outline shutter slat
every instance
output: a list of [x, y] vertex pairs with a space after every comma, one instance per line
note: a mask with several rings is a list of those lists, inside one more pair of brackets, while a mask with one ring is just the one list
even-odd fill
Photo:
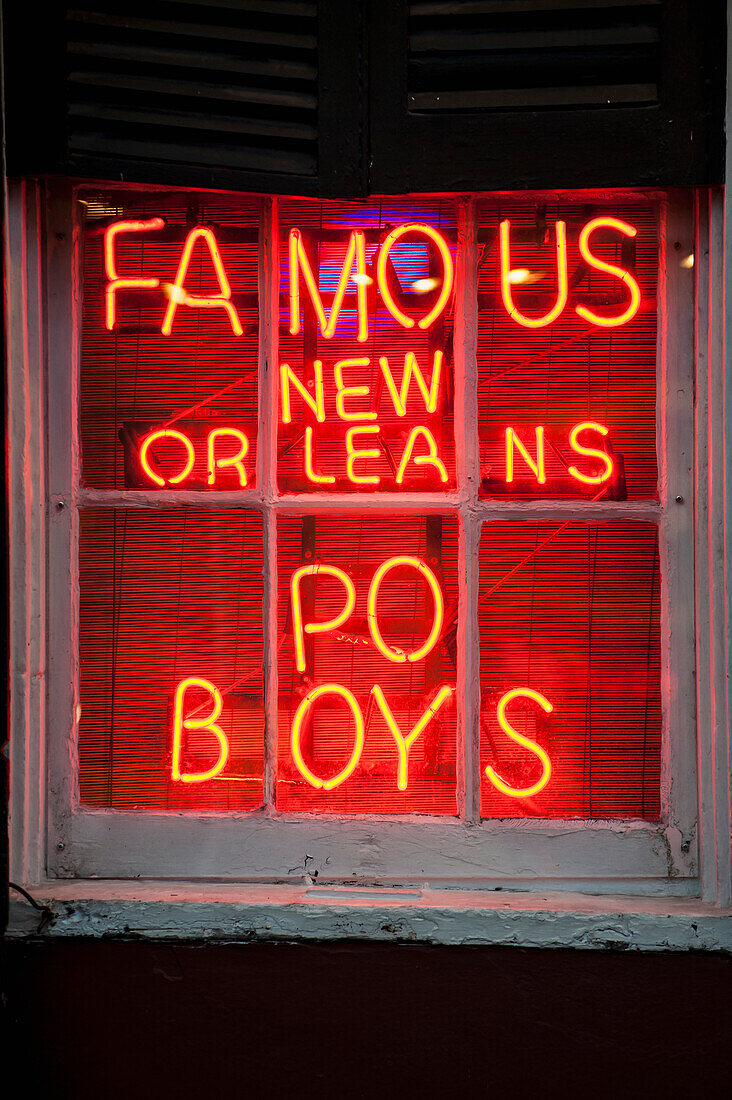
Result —
[[599, 28], [600, 29], [581, 28], [565, 30], [513, 31], [502, 33], [451, 33], [431, 32], [410, 34], [410, 48], [413, 53], [433, 52], [474, 53], [480, 51], [531, 49], [558, 49], [573, 46], [589, 49], [599, 46], [611, 46], [619, 44], [639, 44], [659, 41], [658, 27], [650, 26]]
[[427, 1], [410, 4], [410, 13], [414, 16], [431, 16], [444, 15], [453, 16], [495, 14], [520, 14], [543, 11], [593, 10], [599, 8], [658, 7], [663, 0], [450, 0], [446, 3], [441, 0]]
[[288, 151], [280, 151], [272, 149], [258, 150], [251, 147], [229, 146], [213, 143], [209, 145], [179, 144], [168, 141], [163, 145], [154, 137], [147, 141], [116, 136], [113, 145], [106, 133], [76, 132], [69, 141], [72, 152], [94, 153], [106, 156], [114, 155], [123, 158], [131, 158], [154, 162], [160, 161], [171, 162], [181, 161], [206, 167], [223, 167], [308, 175], [314, 174], [316, 165], [315, 157]]
[[[66, 135], [69, 167], [80, 164], [86, 174], [96, 155], [102, 175], [117, 157], [131, 176], [137, 163], [142, 178], [159, 177], [155, 165], [171, 174], [178, 163], [187, 179], [213, 180], [223, 172], [268, 173], [314, 183], [319, 174], [319, 105], [318, 8], [313, 2], [252, 0], [97, 0], [87, 8], [78, 5], [65, 11], [65, 47]], [[206, 178], [190, 174], [208, 169]]]
[[234, 41], [257, 45], [278, 46], [300, 50], [317, 48], [316, 36], [257, 30], [244, 26], [201, 24], [109, 15], [96, 12], [80, 11], [70, 11], [67, 18], [69, 22], [135, 31], [148, 35], [155, 35], [189, 37], [196, 40], [207, 39], [222, 39], [229, 42]]
[[[69, 77], [70, 83], [87, 84], [95, 88], [125, 89], [142, 92], [148, 92], [161, 96], [216, 99], [227, 102], [232, 101], [250, 104], [261, 104], [274, 107], [313, 111], [317, 106], [317, 96], [221, 84], [206, 84], [167, 79], [162, 81], [153, 77], [139, 77], [89, 71], [91, 72], [72, 72]], [[70, 114], [74, 109], [73, 104], [69, 109]]]
[[271, 14], [279, 17], [290, 16], [315, 19], [317, 15], [317, 2], [307, 2], [305, 0], [260, 0], [197, 0], [159, 0], [162, 5], [172, 4], [172, 6], [187, 5], [209, 11], [219, 9], [224, 12], [235, 11], [239, 13], [262, 14]]
[[578, 87], [500, 89], [493, 91], [467, 92], [419, 93], [410, 95], [409, 104], [412, 109], [425, 111], [480, 109], [492, 109], [504, 107], [545, 107], [584, 104], [609, 105], [613, 103], [651, 103], [657, 101], [658, 89], [656, 84]]
[[[143, 108], [116, 108], [92, 104], [78, 105], [71, 107], [70, 114], [95, 119], [126, 123], [133, 126], [148, 125], [159, 125], [190, 129], [191, 125], [190, 117], [186, 112], [163, 111], [153, 111]], [[317, 132], [314, 127], [302, 124], [216, 116], [209, 114], [207, 119], [209, 129], [227, 133], [242, 133], [309, 142], [315, 139]]]
[[166, 66], [184, 69], [193, 68], [274, 77], [279, 75], [297, 79], [313, 81], [317, 71], [315, 67], [302, 64], [289, 65], [289, 71], [282, 71], [288, 63], [278, 62], [274, 64], [235, 57], [228, 54], [162, 48], [155, 46], [128, 46], [110, 43], [72, 42], [68, 44], [68, 53], [73, 57], [86, 57], [104, 59], [112, 61], [129, 61], [152, 66]]
[[585, 106], [600, 109], [620, 105], [642, 105], [658, 102], [661, 13], [659, 5], [646, 3], [611, 3], [606, 0], [545, 0], [517, 0], [513, 3], [408, 4], [407, 110], [425, 112], [459, 111], [488, 112], [495, 110]]

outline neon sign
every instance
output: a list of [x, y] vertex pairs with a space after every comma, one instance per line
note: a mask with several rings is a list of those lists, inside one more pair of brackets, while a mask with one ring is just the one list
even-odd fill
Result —
[[[587, 485], [599, 485], [613, 476], [614, 468], [612, 457], [605, 451], [583, 445], [578, 439], [579, 435], [592, 431], [605, 438], [610, 433], [604, 425], [589, 420], [575, 425], [569, 433], [569, 445], [577, 454], [600, 461], [604, 472], [596, 474], [590, 474], [583, 472], [575, 466], [567, 466], [567, 475]], [[516, 431], [511, 427], [506, 428], [505, 480], [508, 485], [514, 481], [514, 452], [517, 451], [539, 484], [544, 485], [547, 480], [545, 469], [545, 430], [543, 426], [535, 426], [536, 444], [536, 460], [532, 457]]]
[[[139, 462], [146, 479], [152, 484], [160, 487], [185, 483], [190, 476], [196, 460], [196, 454], [193, 442], [187, 434], [174, 428], [153, 430], [143, 437], [139, 449]], [[250, 447], [247, 436], [238, 429], [229, 427], [213, 429], [208, 433], [205, 450], [206, 454], [207, 484], [212, 487], [217, 484], [219, 470], [235, 469], [240, 489], [246, 487], [248, 479], [244, 461]], [[179, 446], [180, 460], [177, 472], [164, 476], [156, 467], [151, 456], [164, 444], [169, 444], [172, 440]]]
[[[564, 545], [578, 512], [566, 510], [549, 526], [554, 499], [591, 500], [593, 516], [609, 500], [652, 499], [655, 488], [655, 383], [640, 375], [655, 343], [653, 237], [642, 203], [618, 202], [613, 217], [563, 199], [548, 218], [544, 207], [497, 196], [477, 228], [478, 302], [464, 303], [455, 204], [389, 202], [375, 211], [281, 200], [278, 250], [269, 251], [271, 298], [263, 299], [256, 219], [241, 225], [222, 198], [183, 207], [147, 196], [95, 230], [94, 300], [85, 297], [88, 329], [82, 416], [92, 417], [112, 377], [114, 408], [101, 432], [94, 423], [83, 439], [84, 479], [89, 488], [144, 489], [131, 503], [157, 515], [148, 535], [99, 520], [87, 543], [111, 559], [113, 676], [120, 680], [139, 658], [125, 650], [124, 615], [162, 606], [162, 621], [129, 632], [149, 660], [153, 637], [164, 650], [150, 706], [162, 714], [167, 807], [258, 808], [265, 786], [281, 812], [455, 813], [458, 746], [473, 735], [481, 750], [473, 781], [487, 815], [552, 814], [581, 768], [575, 758], [598, 750], [580, 745], [575, 684], [590, 683], [587, 712], [605, 713], [600, 683], [617, 678], [603, 663], [617, 636], [638, 658], [624, 680], [629, 694], [654, 688], [658, 563], [655, 559], [638, 590], [608, 597], [592, 528]], [[465, 645], [480, 644], [480, 731], [465, 730]], [[645, 534], [618, 527], [617, 544], [629, 578], [641, 570], [633, 542], [656, 554]], [[480, 547], [479, 610], [464, 607], [467, 546]], [[467, 485], [459, 457], [474, 426], [480, 450], [469, 458], [480, 479]], [[250, 511], [268, 522], [241, 535], [227, 531], [228, 516]], [[478, 425], [456, 424], [472, 385], [478, 389]], [[456, 303], [477, 321], [477, 340], [460, 339]], [[103, 445], [115, 453], [103, 486], [94, 480]], [[622, 732], [632, 753], [639, 742], [637, 712]], [[264, 309], [277, 336], [269, 344], [256, 327]], [[91, 562], [88, 620], [99, 624]], [[147, 541], [160, 549], [160, 561], [135, 559]], [[513, 524], [521, 498], [544, 501]], [[653, 698], [642, 707], [643, 732], [656, 721]], [[193, 578], [189, 604], [169, 591]], [[586, 573], [589, 605], [570, 586]], [[480, 641], [466, 642], [465, 624], [477, 621]], [[165, 526], [172, 511], [182, 513], [173, 536]], [[272, 593], [267, 631], [259, 618]], [[252, 585], [244, 597], [237, 586], [244, 573]], [[481, 512], [480, 497], [500, 504]]]
[[[299, 455], [299, 472], [286, 475], [302, 492], [442, 491], [452, 485], [452, 410], [446, 407], [452, 364], [446, 358], [449, 347], [438, 335], [454, 291], [454, 261], [445, 235], [427, 223], [409, 221], [389, 228], [373, 248], [362, 229], [350, 230], [329, 304], [313, 251], [299, 227], [290, 228], [287, 240], [288, 333], [302, 341], [301, 367], [283, 357], [279, 365], [279, 416], [283, 431], [298, 430], [284, 448], [290, 467]], [[124, 221], [109, 224], [104, 235], [106, 328], [115, 331], [119, 292], [165, 293], [167, 301], [159, 332], [167, 337], [172, 334], [178, 309], [220, 311], [234, 336], [244, 333], [214, 229], [200, 225], [187, 231], [173, 283], [162, 283], [160, 274], [120, 275], [116, 251], [117, 241], [138, 234], [150, 239], [166, 225], [162, 217]], [[516, 303], [525, 283], [513, 266], [512, 221], [503, 218], [499, 227], [499, 280], [501, 300], [507, 317], [521, 327], [539, 331], [551, 326], [570, 307], [589, 325], [602, 330], [626, 326], [639, 312], [642, 291], [631, 270], [597, 256], [592, 246], [598, 235], [622, 241], [636, 238], [637, 227], [616, 217], [600, 216], [588, 220], [577, 233], [576, 246], [583, 268], [617, 281], [630, 298], [618, 313], [601, 313], [570, 297], [568, 224], [560, 218], [553, 225], [556, 285], [554, 300], [542, 314], [530, 315]], [[141, 442], [138, 460], [144, 485], [159, 487], [193, 484], [198, 476], [192, 456], [193, 443], [184, 431], [163, 424], [154, 426]], [[241, 489], [250, 484], [245, 462], [250, 442], [239, 426], [223, 425], [207, 438], [206, 486], [231, 485], [217, 476], [218, 471], [234, 471]], [[591, 471], [565, 462], [565, 476], [590, 487], [614, 476], [611, 440], [601, 449], [587, 446], [588, 432], [609, 436], [611, 430], [589, 417], [569, 431], [569, 448], [595, 463]], [[552, 488], [544, 460], [544, 425], [535, 425], [535, 459], [517, 427], [505, 427], [505, 485], [514, 483], [515, 455], [525, 463], [539, 485]], [[429, 277], [412, 281], [414, 305], [427, 293], [421, 317], [407, 311], [409, 295], [400, 284], [391, 256], [401, 246], [427, 257]], [[180, 468], [166, 476], [149, 458], [159, 441], [176, 439], [182, 448]], [[216, 294], [192, 292], [186, 288], [194, 255], [208, 268], [218, 288]], [[333, 356], [328, 361], [305, 350], [354, 340], [371, 354]], [[384, 349], [384, 335], [396, 324], [400, 348]], [[228, 438], [238, 440], [237, 450], [218, 456], [213, 451]], [[418, 333], [422, 343], [404, 346], [406, 335]], [[381, 331], [379, 348], [371, 346]], [[404, 432], [396, 426], [406, 420]]]

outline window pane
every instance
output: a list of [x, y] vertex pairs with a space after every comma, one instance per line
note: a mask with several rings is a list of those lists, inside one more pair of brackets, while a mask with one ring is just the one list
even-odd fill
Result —
[[[519, 816], [658, 819], [660, 811], [660, 756], [661, 732], [659, 607], [660, 583], [656, 525], [622, 520], [597, 524], [552, 521], [539, 523], [488, 523], [483, 526], [480, 545], [481, 749], [482, 814], [487, 817]], [[523, 745], [509, 734], [506, 725], [530, 741]], [[547, 756], [551, 774], [546, 782], [547, 766], [536, 746]], [[494, 779], [485, 775], [487, 765], [494, 769]], [[501, 783], [518, 793], [504, 793]]]
[[[457, 522], [454, 516], [281, 515], [278, 519], [279, 627], [279, 732], [277, 806], [280, 811], [456, 814], [456, 710], [454, 701], [457, 635]], [[400, 754], [398, 744], [412, 733], [426, 715], [423, 728]], [[337, 623], [321, 632], [307, 632], [308, 623], [328, 624]], [[363, 750], [358, 757], [358, 725], [363, 722]], [[352, 613], [337, 621], [348, 610], [350, 585], [353, 596]], [[375, 622], [368, 611], [371, 592]], [[355, 767], [345, 775], [353, 758]]]
[[[80, 628], [81, 700], [79, 740], [81, 802], [87, 805], [121, 809], [246, 810], [260, 806], [263, 797], [262, 556], [262, 518], [256, 511], [179, 508], [161, 510], [85, 509], [81, 511], [80, 568]], [[223, 744], [228, 752], [222, 767], [206, 781], [198, 778], [220, 764]], [[217, 717], [215, 690], [221, 695], [221, 713]], [[201, 728], [183, 727], [185, 721], [201, 724]], [[179, 753], [175, 751], [176, 724], [179, 733]], [[191, 678], [204, 683], [184, 685]], [[176, 723], [176, 698], [181, 705]], [[176, 767], [181, 779], [171, 777]]]
[[[564, 199], [552, 202], [503, 197], [482, 203], [479, 215], [479, 263], [478, 398], [482, 496], [488, 498], [655, 499], [657, 495], [656, 432], [656, 293], [658, 273], [657, 207], [649, 202]], [[560, 278], [566, 271], [566, 301], [564, 307]], [[566, 249], [562, 247], [561, 223], [565, 225]]]
[[[278, 479], [282, 491], [439, 491], [455, 487], [453, 418], [454, 382], [452, 346], [454, 313], [452, 294], [439, 306], [446, 271], [437, 237], [444, 242], [454, 272], [456, 217], [454, 200], [392, 200], [367, 204], [283, 202], [280, 209], [280, 366], [286, 365], [310, 396], [308, 403], [290, 377], [280, 385]], [[328, 321], [355, 230], [364, 233], [363, 272], [358, 270], [358, 255], [354, 251], [342, 306], [330, 337], [324, 338], [313, 301], [315, 285]], [[386, 247], [391, 231], [416, 223], [436, 233], [434, 240], [421, 230], [406, 233]], [[323, 416], [318, 420], [316, 363], [322, 363]], [[299, 310], [291, 304], [291, 266], [298, 274]], [[293, 230], [298, 230], [306, 262], [300, 255], [292, 265]], [[349, 470], [348, 432], [352, 429], [351, 449], [376, 452], [354, 460]], [[361, 279], [363, 340], [359, 340], [358, 284], [353, 275]], [[338, 387], [363, 388], [362, 394], [345, 394], [337, 404]], [[378, 253], [385, 248], [385, 278], [378, 278]], [[435, 309], [440, 312], [425, 329], [419, 326]], [[307, 289], [305, 262], [312, 273], [313, 291]], [[419, 370], [405, 377], [406, 359]], [[340, 383], [335, 368], [342, 363]], [[401, 311], [405, 324], [394, 318]], [[392, 300], [392, 312], [384, 303]]]
[[[80, 207], [83, 230], [83, 321], [80, 406], [83, 476], [86, 485], [102, 488], [162, 488], [157, 479], [180, 489], [229, 489], [254, 484], [257, 446], [258, 242], [259, 207], [256, 201], [202, 193], [134, 192], [86, 193]], [[208, 449], [212, 431], [213, 461], [209, 463]], [[125, 285], [124, 281], [149, 283], [141, 286]], [[209, 465], [213, 465], [213, 484], [209, 484]]]

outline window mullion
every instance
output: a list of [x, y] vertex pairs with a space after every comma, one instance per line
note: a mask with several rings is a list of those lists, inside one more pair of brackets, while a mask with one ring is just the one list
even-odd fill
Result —
[[695, 336], [692, 304], [694, 297], [694, 269], [681, 261], [694, 254], [693, 194], [680, 192], [662, 205], [659, 276], [658, 377], [657, 389], [659, 408], [657, 439], [660, 502], [659, 539], [661, 575], [664, 579], [661, 607], [661, 691], [664, 719], [661, 798], [662, 812], [676, 867], [683, 867], [686, 872], [696, 872], [696, 829], [697, 797], [694, 743], [690, 733], [696, 726], [696, 699], [694, 685], [694, 612], [691, 579], [694, 575], [693, 538], [693, 425]]
[[480, 693], [479, 688], [478, 583], [478, 552], [479, 524], [474, 508], [480, 476], [477, 431], [477, 252], [476, 205], [474, 199], [465, 199], [459, 206], [454, 349], [456, 391], [455, 433], [457, 470], [461, 517], [459, 556], [461, 591], [458, 619], [458, 805], [460, 816], [469, 822], [478, 821], [480, 812], [479, 737]]
[[265, 198], [263, 202], [259, 246], [259, 419], [258, 482], [262, 490], [264, 502], [264, 574], [263, 601], [265, 722], [264, 733], [264, 801], [268, 810], [273, 812], [275, 803], [278, 721], [277, 616], [277, 568], [276, 513], [272, 506], [277, 496], [277, 392], [279, 301], [279, 256], [277, 199]]

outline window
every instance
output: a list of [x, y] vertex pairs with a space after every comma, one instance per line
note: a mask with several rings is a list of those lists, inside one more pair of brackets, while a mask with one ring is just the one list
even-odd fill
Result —
[[[284, 881], [309, 877], [333, 884], [532, 886], [683, 895], [700, 893], [692, 571], [694, 215], [687, 197], [633, 192], [387, 199], [355, 204], [143, 189], [53, 186], [46, 205], [29, 184], [14, 196], [26, 220], [13, 231], [29, 240], [47, 217], [47, 328], [47, 400], [27, 373], [33, 441], [25, 492], [48, 491], [48, 521], [30, 505], [16, 546], [27, 536], [48, 596], [48, 696], [22, 695], [39, 726], [24, 752], [48, 755], [49, 793], [36, 790], [37, 817], [15, 849], [27, 876]], [[29, 615], [46, 601], [31, 585]], [[48, 843], [40, 826], [47, 805]]]

